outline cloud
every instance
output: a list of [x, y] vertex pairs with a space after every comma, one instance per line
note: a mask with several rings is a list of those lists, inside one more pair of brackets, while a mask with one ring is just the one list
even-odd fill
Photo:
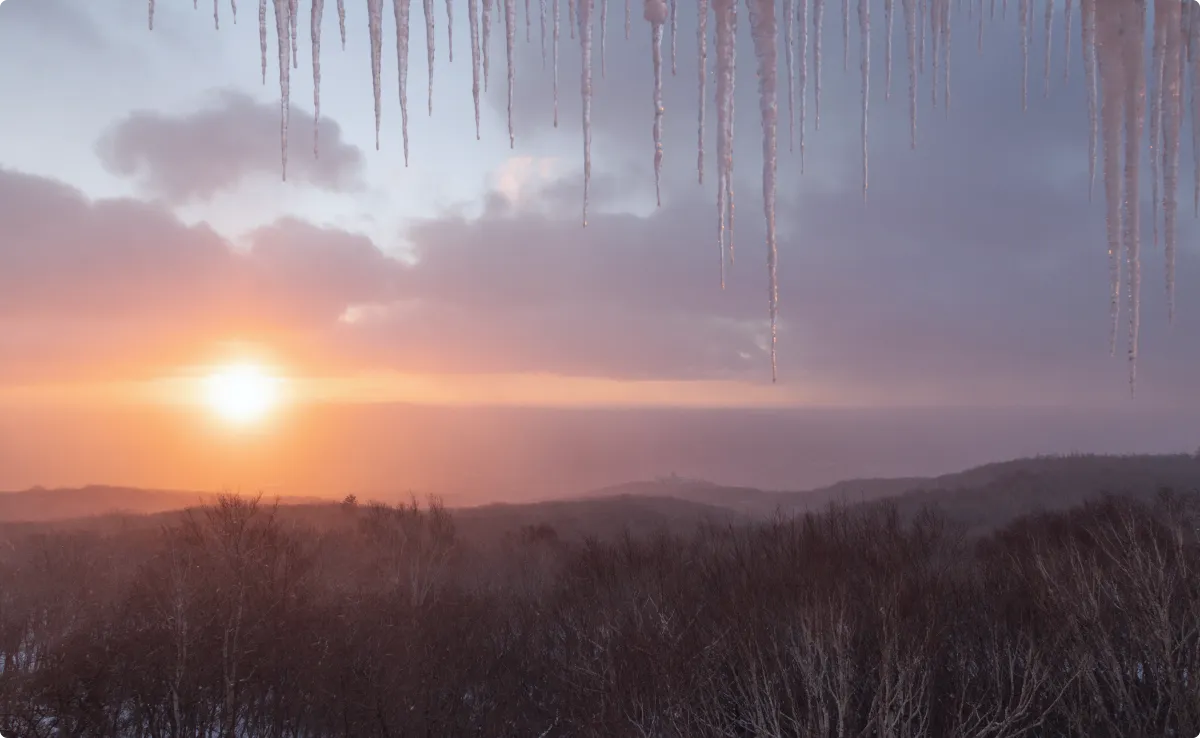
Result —
[[[171, 116], [145, 111], [132, 113], [106, 133], [95, 146], [104, 166], [117, 175], [136, 178], [148, 193], [176, 204], [205, 199], [236, 187], [252, 175], [281, 176], [280, 113], [278, 105], [259, 102], [241, 93], [223, 92], [210, 106], [186, 115]], [[312, 115], [292, 105], [289, 112], [288, 179], [333, 192], [362, 189], [363, 154], [358, 148], [343, 141], [339, 125], [328, 117], [321, 118], [319, 158], [313, 156], [314, 125]]]

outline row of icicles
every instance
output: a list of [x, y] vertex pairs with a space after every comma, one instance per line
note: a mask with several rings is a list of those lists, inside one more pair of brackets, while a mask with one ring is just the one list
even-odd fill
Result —
[[[1079, 12], [1089, 119], [1089, 197], [1094, 186], [1098, 149], [1102, 156], [1111, 293], [1110, 350], [1115, 354], [1123, 260], [1127, 263], [1128, 347], [1131, 392], [1136, 381], [1139, 316], [1140, 265], [1139, 174], [1147, 79], [1151, 87], [1149, 128], [1154, 241], [1164, 240], [1169, 316], [1173, 322], [1178, 170], [1184, 77], [1191, 68], [1195, 211], [1200, 212], [1200, 1], [1154, 0], [1151, 69], [1145, 70], [1146, 0], [1079, 0]], [[738, 0], [697, 0], [698, 100], [707, 97], [710, 8], [714, 27], [717, 146], [717, 238], [724, 289], [726, 260], [734, 257], [733, 127]], [[982, 50], [984, 19], [996, 17], [995, 0], [942, 0], [901, 0], [906, 46], [911, 147], [917, 140], [917, 80], [930, 58], [934, 77], [930, 90], [933, 105], [950, 106], [951, 9], [978, 18], [977, 47]], [[768, 257], [772, 380], [776, 379], [778, 303], [775, 221], [779, 14], [775, 0], [746, 0], [758, 71], [763, 154], [763, 195]], [[804, 167], [807, 86], [810, 74], [810, 28], [815, 130], [820, 128], [823, 0], [795, 0], [781, 0], [787, 88], [789, 149], [798, 139], [801, 173]], [[479, 139], [481, 79], [485, 91], [489, 82], [492, 22], [502, 3], [507, 61], [508, 127], [510, 146], [515, 145], [512, 111], [515, 82], [514, 50], [518, 28], [516, 0], [467, 0], [476, 130]], [[601, 75], [606, 67], [608, 0], [566, 0], [571, 38], [581, 40], [584, 163], [583, 225], [587, 224], [590, 176], [594, 4], [599, 1]], [[672, 76], [676, 71], [679, 0], [644, 0], [643, 16], [652, 30], [655, 181], [661, 206], [663, 37], [669, 27]], [[299, 0], [272, 0], [278, 48], [283, 176], [286, 180], [290, 69], [298, 66]], [[871, 0], [857, 0], [861, 77], [862, 192], [865, 201], [868, 184], [868, 119]], [[410, 0], [393, 0], [405, 164], [409, 155], [407, 87]], [[537, 0], [543, 65], [547, 58], [547, 41], [553, 61], [554, 125], [558, 124], [558, 71], [561, 0]], [[379, 147], [383, 0], [367, 0], [377, 143]], [[1017, 0], [1022, 50], [1022, 109], [1026, 103], [1034, 17], [1033, 0]], [[324, 0], [310, 0], [315, 116], [320, 117], [320, 42]], [[422, 0], [428, 65], [428, 111], [432, 115], [436, 9], [433, 0]], [[894, 0], [883, 0], [885, 99], [891, 95]], [[1044, 0], [1045, 86], [1048, 95], [1051, 76], [1051, 47], [1055, 0]], [[697, 180], [703, 185], [705, 169], [705, 105], [697, 105]], [[268, 46], [267, 0], [258, 0], [262, 75], [266, 82]], [[843, 68], [849, 67], [851, 0], [842, 0]], [[1074, 0], [1062, 0], [1067, 63], [1062, 75], [1068, 78]], [[454, 0], [445, 0], [449, 59], [452, 63]], [[529, 0], [524, 0], [525, 40], [531, 43], [533, 18]], [[345, 49], [345, 0], [336, 0], [341, 40]], [[624, 36], [631, 36], [631, 0], [624, 0]], [[219, 0], [213, 0], [213, 23], [219, 28]], [[155, 0], [149, 0], [149, 25], [153, 28]], [[1000, 0], [1002, 18], [1009, 0]], [[230, 2], [236, 20], [236, 0]]]

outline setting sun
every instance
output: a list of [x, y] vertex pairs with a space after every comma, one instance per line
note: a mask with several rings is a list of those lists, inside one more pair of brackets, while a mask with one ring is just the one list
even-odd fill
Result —
[[239, 424], [250, 423], [260, 420], [277, 404], [279, 397], [278, 387], [280, 380], [267, 374], [262, 368], [252, 365], [235, 365], [222, 368], [207, 378], [207, 402], [211, 409], [223, 419]]

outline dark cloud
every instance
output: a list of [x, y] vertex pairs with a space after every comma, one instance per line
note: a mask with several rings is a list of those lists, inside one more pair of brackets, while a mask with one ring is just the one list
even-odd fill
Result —
[[[280, 176], [282, 166], [280, 147], [280, 111], [278, 105], [262, 103], [240, 93], [224, 92], [208, 107], [186, 115], [171, 116], [145, 111], [131, 114], [103, 136], [97, 144], [97, 152], [106, 167], [115, 174], [137, 178], [149, 193], [175, 203], [209, 198], [222, 191], [233, 189], [251, 175]], [[362, 151], [342, 140], [340, 126], [330, 118], [321, 118], [319, 159], [313, 153], [314, 124], [312, 115], [292, 105], [289, 115], [288, 179], [332, 191], [350, 191], [362, 189]]]

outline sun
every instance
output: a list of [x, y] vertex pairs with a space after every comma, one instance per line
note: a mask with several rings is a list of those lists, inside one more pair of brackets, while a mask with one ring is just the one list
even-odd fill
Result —
[[234, 424], [249, 424], [262, 420], [279, 401], [280, 378], [271, 376], [259, 366], [248, 364], [239, 364], [223, 367], [208, 376], [206, 383], [206, 397], [208, 406], [220, 417]]

